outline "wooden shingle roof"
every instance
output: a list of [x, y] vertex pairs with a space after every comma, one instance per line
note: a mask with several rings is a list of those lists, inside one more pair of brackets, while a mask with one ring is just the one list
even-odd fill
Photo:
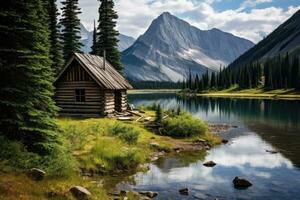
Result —
[[105, 63], [105, 68], [104, 70], [103, 61], [103, 57], [87, 54], [75, 53], [73, 57], [70, 60], [62, 71], [58, 76], [56, 80], [57, 81], [64, 72], [73, 61], [75, 58], [80, 64], [89, 74], [100, 86], [105, 88], [108, 89], [116, 90], [123, 89], [131, 89], [133, 88], [125, 78], [106, 60]]

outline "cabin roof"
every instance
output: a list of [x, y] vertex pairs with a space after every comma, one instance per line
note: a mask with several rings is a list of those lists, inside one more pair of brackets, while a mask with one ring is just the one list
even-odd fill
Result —
[[103, 57], [88, 54], [76, 53], [75, 53], [58, 76], [55, 82], [57, 82], [62, 75], [67, 69], [73, 61], [73, 60], [77, 60], [79, 63], [88, 73], [100, 86], [109, 89], [117, 90], [122, 89], [131, 89], [133, 88], [125, 78], [106, 60], [105, 63], [105, 68], [104, 70], [103, 63]]

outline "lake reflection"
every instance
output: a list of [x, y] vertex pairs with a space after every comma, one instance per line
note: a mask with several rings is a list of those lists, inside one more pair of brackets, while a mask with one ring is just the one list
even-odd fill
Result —
[[[131, 188], [135, 190], [150, 190], [159, 192], [157, 199], [270, 199], [300, 199], [300, 172], [298, 166], [300, 166], [300, 129], [299, 125], [300, 113], [300, 102], [296, 101], [247, 100], [213, 99], [203, 98], [181, 99], [172, 94], [163, 95], [145, 94], [141, 95], [129, 95], [130, 102], [136, 105], [148, 105], [154, 102], [159, 103], [166, 108], [171, 108], [179, 106], [204, 120], [217, 123], [222, 122], [231, 123], [239, 127], [221, 135], [231, 140], [229, 144], [220, 146], [209, 151], [208, 155], [193, 159], [188, 159], [189, 155], [183, 155], [184, 159], [179, 157], [167, 158], [151, 165], [150, 170], [145, 173], [139, 173], [134, 176], [135, 181], [134, 185], [124, 183], [119, 185], [120, 188]], [[232, 179], [236, 176], [246, 177], [254, 185], [246, 190], [235, 190], [232, 185]], [[178, 192], [178, 190], [187, 186], [191, 191], [189, 196], [181, 196]], [[213, 168], [207, 168], [202, 165], [204, 161], [208, 161], [212, 160], [218, 164]], [[279, 150], [279, 154], [270, 154], [265, 151], [274, 149]]]

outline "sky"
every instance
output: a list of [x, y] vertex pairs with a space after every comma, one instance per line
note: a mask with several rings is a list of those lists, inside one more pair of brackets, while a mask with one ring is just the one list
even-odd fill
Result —
[[[300, 7], [300, 0], [114, 0], [115, 4], [115, 9], [118, 13], [119, 17], [117, 21], [117, 28], [120, 33], [136, 38], [145, 32], [153, 20], [159, 16], [162, 12], [168, 12], [188, 22], [192, 25], [203, 30], [208, 30], [213, 28], [217, 28], [223, 31], [231, 33], [237, 36], [245, 38], [257, 43], [296, 12]], [[89, 30], [93, 30], [93, 20], [98, 18], [98, 13], [99, 1], [95, 0], [79, 0], [79, 4], [82, 12], [79, 16], [83, 25]]]

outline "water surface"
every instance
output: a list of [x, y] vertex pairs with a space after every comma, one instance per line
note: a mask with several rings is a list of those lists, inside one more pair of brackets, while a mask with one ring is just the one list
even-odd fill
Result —
[[[119, 184], [118, 187], [124, 189], [132, 189], [138, 191], [156, 191], [160, 194], [156, 199], [261, 199], [300, 199], [300, 101], [271, 100], [206, 98], [198, 97], [186, 99], [178, 97], [174, 94], [129, 94], [129, 101], [136, 106], [159, 103], [165, 108], [175, 108], [179, 106], [184, 110], [191, 112], [195, 116], [211, 123], [227, 123], [238, 127], [220, 135], [230, 140], [229, 144], [217, 147], [209, 151], [206, 155], [193, 156], [185, 155], [162, 159], [150, 166], [150, 171], [143, 173], [139, 173], [133, 176], [133, 181], [129, 183], [125, 182]], [[253, 186], [245, 190], [235, 190], [231, 182], [235, 176], [244, 177], [252, 182]], [[202, 165], [204, 161], [212, 160], [218, 164], [213, 168], [207, 168]], [[183, 196], [179, 194], [178, 190], [185, 187], [190, 188], [190, 196]], [[265, 150], [275, 150], [280, 152], [276, 154], [270, 154]]]

